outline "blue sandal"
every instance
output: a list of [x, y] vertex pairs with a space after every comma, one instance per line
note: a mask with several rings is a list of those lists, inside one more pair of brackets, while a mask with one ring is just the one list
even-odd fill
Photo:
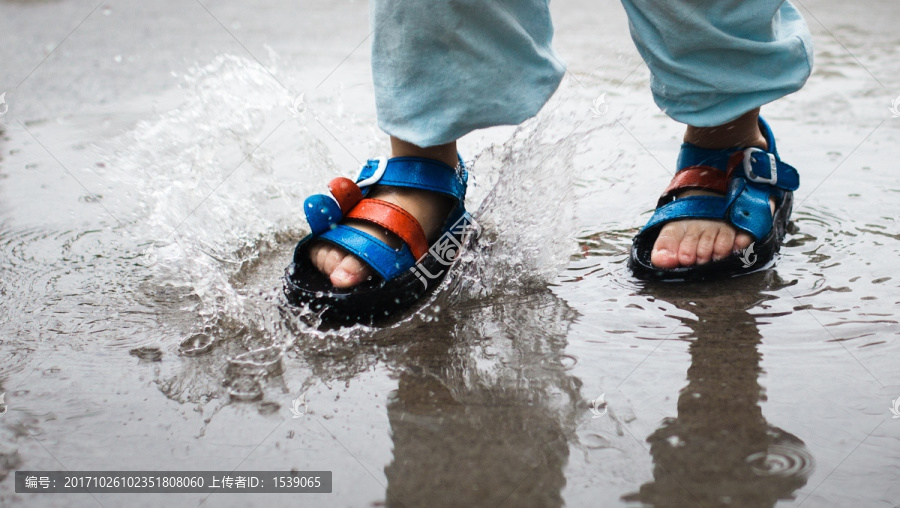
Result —
[[[304, 210], [312, 232], [297, 244], [292, 261], [284, 276], [284, 292], [290, 302], [296, 305], [308, 305], [313, 311], [320, 312], [324, 322], [373, 323], [406, 310], [437, 287], [446, 275], [451, 264], [457, 259], [476, 225], [463, 206], [468, 176], [461, 157], [458, 168], [430, 159], [414, 157], [370, 159], [362, 168], [356, 182], [343, 178], [335, 178], [329, 184], [331, 195], [318, 194], [305, 199]], [[419, 222], [403, 209], [391, 203], [366, 197], [375, 184], [426, 190], [451, 197], [456, 203], [441, 230], [441, 236], [430, 247]], [[311, 244], [317, 240], [327, 241], [357, 256], [370, 267], [376, 275], [356, 286], [348, 288], [335, 288], [327, 277], [312, 264], [309, 253]], [[357, 229], [341, 224], [343, 218], [369, 222], [385, 228], [403, 241], [402, 248], [395, 250], [375, 237]]]
[[[634, 238], [628, 265], [636, 277], [646, 280], [700, 280], [744, 275], [768, 268], [773, 265], [783, 240], [793, 204], [793, 192], [799, 187], [799, 175], [795, 168], [781, 161], [776, 150], [775, 139], [769, 126], [760, 116], [759, 125], [770, 149], [764, 150], [755, 147], [720, 150], [704, 149], [688, 143], [683, 143], [679, 157], [677, 173], [660, 198], [655, 212], [647, 224]], [[663, 226], [672, 221], [691, 218], [722, 220], [749, 234], [753, 240], [750, 246], [725, 258], [700, 265], [663, 269], [653, 266], [650, 259], [653, 246]], [[701, 189], [723, 194], [723, 196], [692, 196], [676, 199], [678, 193], [693, 189]], [[775, 212], [771, 213], [770, 198], [775, 200]]]

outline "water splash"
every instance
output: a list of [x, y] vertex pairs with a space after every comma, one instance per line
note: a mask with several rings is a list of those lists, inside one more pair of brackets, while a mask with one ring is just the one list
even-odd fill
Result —
[[[305, 182], [318, 182], [335, 173], [327, 147], [307, 130], [305, 119], [289, 119], [283, 108], [292, 98], [262, 65], [244, 58], [223, 54], [207, 65], [196, 67], [181, 77], [186, 99], [181, 105], [151, 120], [138, 123], [132, 130], [100, 147], [110, 153], [108, 177], [132, 192], [137, 206], [123, 213], [130, 215], [130, 229], [140, 240], [134, 248], [153, 274], [148, 285], [151, 293], [161, 287], [181, 288], [199, 302], [196, 309], [201, 319], [200, 333], [216, 332], [228, 321], [247, 323], [245, 299], [238, 289], [240, 275], [267, 253], [275, 252], [289, 238], [298, 238], [304, 233], [295, 206], [312, 190]], [[277, 142], [273, 133], [298, 131], [291, 141], [290, 167], [277, 164], [276, 152], [285, 145]], [[299, 181], [297, 167], [310, 178]]]
[[[119, 213], [128, 218], [129, 228], [139, 239], [133, 247], [138, 261], [147, 258], [139, 285], [160, 311], [168, 307], [169, 322], [175, 322], [167, 349], [204, 364], [178, 372], [161, 373], [160, 389], [175, 401], [209, 398], [212, 385], [223, 383], [232, 400], [251, 401], [261, 398], [267, 378], [280, 376], [283, 355], [294, 347], [336, 352], [362, 340], [386, 344], [440, 317], [442, 308], [476, 299], [527, 292], [544, 287], [561, 271], [576, 248], [573, 195], [576, 176], [570, 168], [586, 133], [555, 132], [553, 126], [572, 124], [557, 118], [561, 113], [544, 114], [520, 126], [507, 142], [488, 146], [469, 163], [474, 178], [468, 202], [484, 232], [460, 261], [460, 266], [438, 293], [403, 320], [383, 328], [358, 325], [337, 330], [319, 330], [316, 314], [284, 304], [278, 279], [294, 242], [307, 232], [297, 208], [305, 196], [318, 190], [328, 178], [340, 174], [326, 145], [306, 127], [312, 112], [291, 118], [286, 107], [294, 99], [260, 64], [246, 59], [225, 55], [182, 76], [186, 99], [180, 106], [142, 123], [103, 146], [111, 153], [106, 176], [133, 194], [135, 205]], [[286, 123], [294, 130], [288, 142], [272, 134]], [[194, 377], [224, 372], [225, 380], [190, 380]], [[367, 130], [348, 133], [358, 140], [372, 135]]]
[[586, 137], [585, 133], [570, 134], [560, 139], [548, 139], [548, 128], [555, 119], [550, 115], [540, 117], [519, 127], [508, 142], [490, 147], [477, 156], [472, 172], [492, 172], [496, 181], [474, 215], [483, 230], [463, 265], [454, 293], [458, 300], [507, 293], [517, 293], [547, 285], [566, 265], [569, 258], [576, 249], [574, 206], [573, 202], [575, 174], [571, 169], [578, 144]]

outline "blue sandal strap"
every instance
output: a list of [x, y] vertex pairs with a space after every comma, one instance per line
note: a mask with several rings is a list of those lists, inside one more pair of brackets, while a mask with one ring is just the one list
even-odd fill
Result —
[[[453, 198], [458, 201], [463, 201], [466, 191], [467, 172], [462, 166], [460, 172], [448, 165], [435, 160], [417, 157], [396, 157], [387, 160], [383, 173], [377, 181], [377, 184], [426, 190], [443, 194]], [[361, 170], [357, 183], [369, 179], [375, 175], [381, 168], [378, 160], [369, 160]]]
[[645, 226], [644, 230], [675, 220], [690, 218], [722, 220], [725, 216], [727, 211], [727, 201], [724, 196], [689, 196], [672, 201], [658, 208]]
[[753, 183], [741, 178], [733, 178], [729, 186], [729, 191], [726, 199], [729, 212], [726, 219], [735, 227], [748, 233], [756, 240], [766, 238], [773, 226], [773, 218], [769, 201], [771, 197], [775, 197], [777, 204], [784, 194], [783, 190], [764, 184]]
[[702, 166], [715, 168], [723, 173], [727, 173], [728, 162], [730, 157], [735, 150], [707, 149], [686, 142], [681, 145], [676, 166], [678, 171], [693, 167]]
[[389, 280], [413, 266], [416, 262], [411, 253], [409, 248], [405, 243], [398, 251], [392, 248], [377, 238], [362, 231], [343, 225], [337, 225], [331, 229], [323, 233], [318, 237], [341, 247], [360, 258], [385, 280]]

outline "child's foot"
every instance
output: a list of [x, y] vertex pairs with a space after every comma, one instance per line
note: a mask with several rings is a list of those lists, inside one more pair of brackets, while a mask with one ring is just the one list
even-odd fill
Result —
[[[453, 203], [449, 198], [427, 191], [395, 187], [382, 186], [373, 188], [367, 197], [378, 199], [398, 205], [417, 219], [424, 231], [429, 243], [433, 242], [437, 234], [453, 208]], [[321, 241], [312, 245], [310, 252], [312, 262], [322, 273], [328, 276], [334, 287], [345, 288], [354, 286], [368, 279], [373, 273], [371, 269], [357, 257], [349, 254], [343, 249], [325, 241]], [[368, 222], [348, 220], [344, 224], [372, 235], [398, 250], [404, 242], [395, 235]]]
[[[669, 269], [685, 266], [700, 265], [727, 257], [733, 252], [744, 249], [751, 244], [752, 238], [747, 233], [739, 232], [732, 226], [722, 221], [695, 219], [690, 220], [686, 219], [668, 223], [661, 230], [655, 242], [651, 255], [651, 261], [653, 265], [660, 268]], [[712, 192], [702, 191], [686, 191], [678, 198], [696, 195], [718, 195]], [[774, 214], [775, 202], [770, 199], [770, 208]]]
[[[733, 252], [745, 249], [752, 241], [750, 235], [736, 230], [733, 226], [722, 221], [698, 219], [685, 219], [671, 222], [663, 226], [654, 244], [651, 254], [651, 263], [658, 268], [669, 269], [685, 266], [700, 265], [727, 257]], [[764, 149], [768, 149], [767, 141], [759, 126], [759, 112], [758, 108], [727, 124], [711, 128], [688, 127], [685, 137], [685, 141], [703, 148], [714, 149], [755, 146]], [[697, 195], [718, 195], [712, 192], [697, 190], [688, 190], [679, 195], [678, 198]], [[770, 208], [774, 214], [775, 202], [770, 200]]]
[[[450, 198], [424, 190], [383, 186], [374, 186], [367, 198], [375, 198], [398, 205], [413, 216], [421, 225], [429, 244], [433, 242], [454, 206]], [[337, 288], [345, 288], [354, 286], [368, 279], [373, 273], [371, 269], [357, 257], [349, 254], [344, 250], [327, 242], [317, 242], [311, 246], [310, 253], [312, 262], [321, 272], [329, 277], [333, 286]], [[444, 163], [455, 168], [458, 162], [456, 142], [426, 148], [422, 148], [392, 136], [391, 141], [392, 157], [409, 156], [433, 159]], [[402, 245], [402, 240], [395, 235], [368, 222], [347, 220], [345, 224], [374, 236], [393, 248], [398, 250]]]

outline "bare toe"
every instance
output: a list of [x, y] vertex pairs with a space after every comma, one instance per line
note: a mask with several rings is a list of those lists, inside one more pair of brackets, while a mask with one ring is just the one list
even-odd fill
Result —
[[310, 248], [310, 257], [315, 267], [326, 276], [330, 276], [335, 269], [348, 254], [342, 249], [326, 242], [319, 242]]
[[362, 282], [371, 276], [371, 270], [355, 256], [351, 255], [346, 255], [332, 272], [330, 275], [330, 279], [333, 285], [337, 288], [344, 288], [353, 286]]
[[707, 263], [711, 260], [716, 238], [721, 228], [708, 228], [702, 232], [697, 247], [696, 256], [698, 265]]
[[719, 230], [713, 247], [712, 260], [720, 260], [726, 258], [732, 253], [735, 240], [734, 239], [734, 230], [729, 227], [724, 227]]
[[325, 274], [330, 276], [334, 271], [348, 255], [347, 252], [340, 248], [329, 244], [327, 253], [324, 257], [324, 267], [322, 270]]
[[310, 249], [310, 258], [314, 266], [321, 272], [327, 274], [325, 271], [325, 258], [329, 249], [329, 244], [322, 242], [316, 242]]
[[657, 267], [667, 269], [679, 266], [678, 257], [678, 250], [684, 236], [684, 228], [675, 223], [664, 225], [656, 240], [651, 255], [651, 263]]
[[749, 246], [752, 242], [752, 237], [746, 233], [742, 232], [735, 235], [733, 251], [743, 250]]
[[678, 260], [681, 266], [690, 266], [695, 264], [697, 257], [697, 246], [699, 242], [702, 231], [700, 224], [686, 224], [684, 237], [678, 249]]

